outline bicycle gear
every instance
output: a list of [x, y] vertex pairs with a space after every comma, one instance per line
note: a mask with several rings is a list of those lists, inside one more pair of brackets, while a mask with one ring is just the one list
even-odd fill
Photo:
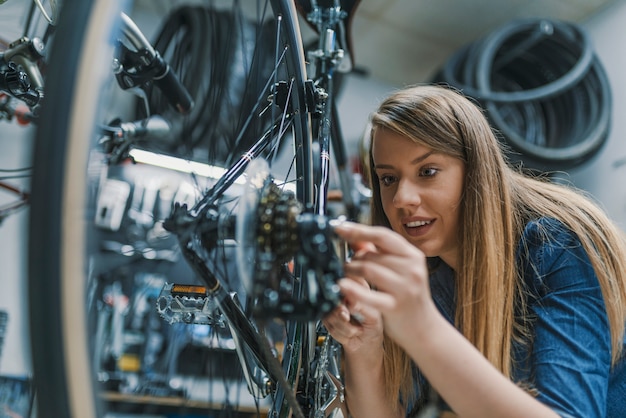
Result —
[[[332, 310], [339, 302], [339, 289], [335, 282], [342, 274], [342, 264], [335, 253], [333, 240], [334, 236], [327, 217], [306, 212], [293, 193], [283, 189], [273, 182], [265, 161], [259, 159], [251, 162], [247, 171], [248, 183], [241, 199], [237, 221], [236, 236], [239, 243], [237, 257], [239, 271], [244, 285], [255, 301], [253, 313], [260, 317], [301, 318], [306, 321], [319, 318]], [[298, 259], [299, 271], [294, 271], [292, 261]]]

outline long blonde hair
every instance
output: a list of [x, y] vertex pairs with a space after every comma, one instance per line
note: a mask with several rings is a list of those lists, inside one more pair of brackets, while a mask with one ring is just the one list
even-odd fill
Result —
[[[505, 376], [511, 377], [512, 360], [511, 351], [513, 340], [528, 338], [525, 322], [516, 320], [516, 315], [526, 315], [523, 281], [516, 265], [516, 252], [523, 228], [529, 220], [545, 217], [556, 218], [577, 235], [589, 257], [602, 289], [610, 326], [613, 365], [621, 355], [626, 318], [626, 243], [623, 233], [592, 200], [574, 188], [527, 176], [512, 168], [507, 162], [501, 145], [479, 107], [459, 92], [440, 86], [421, 85], [402, 89], [387, 98], [371, 118], [371, 139], [382, 128], [412, 139], [417, 143], [462, 160], [465, 164], [466, 173], [460, 213], [461, 218], [469, 221], [460, 223], [458, 234], [460, 253], [455, 279], [457, 296], [455, 323], [466, 338]], [[388, 399], [397, 399], [399, 393], [405, 404], [414, 398], [410, 358], [395, 344], [385, 339], [385, 364]], [[368, 168], [373, 195], [371, 203], [371, 224], [390, 226], [382, 208], [378, 178], [372, 168], [370, 152]]]

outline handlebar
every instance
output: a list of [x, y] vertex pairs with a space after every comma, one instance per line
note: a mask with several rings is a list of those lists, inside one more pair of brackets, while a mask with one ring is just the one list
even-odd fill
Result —
[[166, 61], [157, 50], [153, 47], [130, 17], [121, 12], [122, 22], [122, 33], [125, 39], [132, 47], [134, 51], [129, 48], [123, 48], [124, 58], [121, 63], [122, 67], [131, 66], [133, 71], [126, 71], [123, 67], [117, 74], [118, 81], [122, 88], [127, 89], [140, 86], [147, 82], [152, 81], [167, 98], [171, 105], [180, 113], [188, 113], [193, 107], [193, 99], [188, 91]]

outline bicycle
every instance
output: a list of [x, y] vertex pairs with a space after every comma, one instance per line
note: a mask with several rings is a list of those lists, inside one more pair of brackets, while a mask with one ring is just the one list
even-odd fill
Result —
[[[0, 41], [0, 93], [2, 97], [0, 105], [0, 119], [12, 120], [15, 116], [19, 123], [27, 124], [36, 118], [37, 111], [43, 96], [43, 82], [42, 67], [44, 67], [45, 45], [52, 35], [58, 18], [58, 5], [57, 0], [34, 0], [29, 3], [3, 5], [1, 11], [3, 31]], [[16, 102], [23, 106], [16, 105]]]
[[[3, 29], [0, 38], [0, 121], [15, 122], [21, 125], [29, 125], [36, 117], [43, 93], [43, 79], [41, 71], [45, 47], [45, 39], [53, 30], [58, 13], [56, 0], [46, 1], [36, 0], [30, 3], [23, 2], [5, 5], [0, 2], [0, 21]], [[0, 223], [9, 216], [27, 207], [30, 193], [20, 184], [14, 184], [30, 176], [30, 167], [13, 168], [2, 167], [0, 171], [0, 196], [2, 200], [0, 207]]]
[[[63, 4], [45, 82], [45, 102], [38, 122], [32, 191], [29, 255], [31, 335], [39, 416], [103, 416], [117, 400], [106, 394], [109, 387], [135, 395], [185, 395], [171, 380], [181, 346], [169, 344], [164, 365], [154, 360], [157, 350], [128, 331], [133, 321], [152, 324], [156, 310], [169, 322], [203, 327], [202, 341], [218, 351], [236, 352], [246, 386], [253, 397], [252, 413], [278, 417], [346, 416], [340, 377], [340, 349], [325, 332], [318, 320], [340, 302], [336, 279], [340, 277], [344, 248], [333, 236], [332, 223], [338, 216], [357, 217], [362, 197], [355, 195], [338, 124], [333, 81], [339, 66], [350, 63], [348, 23], [358, 1], [298, 1], [272, 0], [269, 5], [234, 2], [232, 8], [221, 8], [219, 2], [168, 9], [170, 26], [164, 24], [153, 47], [133, 20], [129, 2], [105, 0], [65, 0]], [[298, 15], [307, 17], [319, 35], [319, 43], [307, 57], [316, 67], [308, 77]], [[236, 414], [227, 383], [220, 404], [205, 402], [201, 407]], [[328, 200], [334, 169], [341, 169], [342, 202]], [[172, 284], [166, 279], [175, 265], [180, 268], [180, 253], [184, 257], [188, 282]], [[155, 309], [136, 309], [128, 316], [129, 297], [139, 306], [156, 303]], [[198, 47], [198, 28], [216, 30]], [[203, 78], [195, 77], [194, 69], [201, 62]], [[131, 295], [127, 289], [129, 282], [141, 289]], [[179, 408], [194, 408], [177, 396]], [[128, 180], [139, 170], [143, 170], [138, 182]], [[158, 179], [176, 182], [174, 191]], [[232, 378], [221, 374], [212, 380], [222, 382]], [[129, 274], [129, 268], [140, 268], [141, 275]]]

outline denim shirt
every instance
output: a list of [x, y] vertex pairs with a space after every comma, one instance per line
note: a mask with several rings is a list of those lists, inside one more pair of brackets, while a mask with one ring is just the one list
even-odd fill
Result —
[[[521, 239], [518, 252], [518, 266], [522, 269], [530, 295], [527, 301], [531, 322], [531, 343], [525, 346], [515, 345], [513, 352], [514, 361], [512, 379], [536, 389], [538, 400], [550, 407], [562, 417], [596, 418], [607, 417], [611, 418], [626, 417], [626, 361], [623, 359], [611, 368], [611, 341], [604, 301], [599, 284], [588, 257], [577, 237], [556, 220], [544, 218], [527, 223]], [[450, 268], [442, 264], [431, 273], [431, 290], [435, 303], [444, 316], [452, 323], [455, 309], [454, 274]]]

